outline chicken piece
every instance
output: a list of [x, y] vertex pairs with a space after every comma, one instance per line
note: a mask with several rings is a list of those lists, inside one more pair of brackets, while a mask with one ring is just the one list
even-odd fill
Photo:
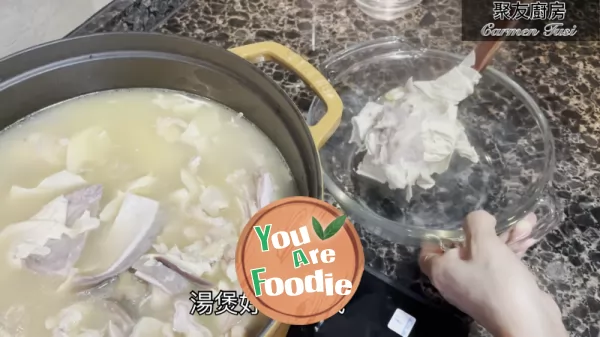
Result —
[[197, 152], [201, 153], [207, 148], [209, 144], [209, 140], [207, 136], [201, 133], [196, 121], [195, 120], [190, 123], [185, 130], [181, 135], [180, 140], [183, 143], [191, 146], [195, 148]]
[[236, 315], [232, 314], [228, 312], [226, 312], [222, 314], [217, 316], [218, 325], [221, 330], [223, 334], [227, 332], [232, 330], [235, 327], [240, 325], [244, 316]]
[[123, 331], [121, 331], [119, 327], [111, 321], [108, 322], [107, 331], [107, 337], [126, 337], [126, 336]]
[[224, 271], [228, 278], [233, 282], [237, 282], [237, 275], [236, 270], [235, 263], [236, 262], [232, 261], [228, 263], [227, 263]]
[[235, 171], [227, 176], [225, 180], [229, 184], [237, 190], [241, 199], [239, 199], [244, 205], [247, 211], [252, 215], [258, 210], [256, 197], [257, 193], [256, 184], [257, 181], [253, 181], [252, 177], [245, 169], [241, 169]]
[[181, 136], [184, 131], [188, 126], [188, 123], [178, 118], [164, 117], [159, 117], [156, 122], [156, 126], [157, 134], [169, 143], [174, 143], [180, 140]]
[[125, 302], [130, 303], [134, 306], [139, 306], [139, 305], [149, 293], [149, 287], [147, 283], [141, 280], [132, 273], [121, 273], [118, 278], [114, 283], [110, 290], [108, 295], [118, 300]]
[[195, 320], [193, 315], [190, 314], [191, 303], [187, 300], [183, 299], [175, 300], [175, 312], [173, 318], [173, 330], [183, 334], [187, 337], [212, 337], [213, 335], [210, 330]]
[[64, 165], [66, 157], [66, 150], [68, 143], [68, 139], [59, 139], [59, 138], [49, 134], [39, 133], [34, 133], [21, 140], [16, 140], [14, 146], [10, 146], [7, 148], [14, 150], [14, 157], [11, 159], [17, 162], [24, 162], [23, 160], [32, 160], [32, 154], [35, 154], [34, 159], [40, 159], [49, 164], [55, 167], [59, 167]]
[[173, 297], [162, 290], [158, 287], [151, 285], [151, 292], [149, 296], [144, 300], [140, 306], [140, 309], [148, 304], [151, 310], [155, 312], [162, 312], [170, 310], [173, 302]]
[[244, 216], [250, 218], [260, 209], [275, 201], [275, 187], [272, 176], [269, 172], [264, 171], [257, 174], [250, 175], [249, 176], [245, 170], [237, 170], [228, 176], [226, 180], [228, 183], [236, 187], [241, 195], [237, 200]]
[[106, 131], [99, 127], [91, 127], [76, 134], [70, 139], [68, 144], [66, 162], [67, 170], [74, 173], [84, 172], [98, 165], [104, 165], [108, 160], [109, 153], [112, 147], [112, 143]]
[[174, 337], [170, 324], [166, 323], [154, 318], [150, 317], [142, 317], [138, 323], [135, 326], [130, 336], [128, 337]]
[[223, 194], [217, 187], [210, 186], [203, 189], [200, 195], [200, 203], [205, 212], [212, 217], [217, 217], [220, 211], [229, 207], [229, 202]]
[[52, 337], [81, 336], [91, 337], [92, 336], [103, 337], [106, 330], [110, 331], [110, 337], [115, 337], [126, 336], [131, 330], [134, 325], [134, 321], [116, 302], [108, 300], [94, 300], [90, 301], [78, 302], [61, 310], [56, 316], [50, 317], [45, 322], [46, 329], [51, 331]]
[[152, 101], [152, 103], [157, 105], [163, 109], [179, 114], [183, 116], [192, 115], [196, 115], [199, 109], [207, 105], [207, 103], [184, 95], [178, 94], [167, 94], [169, 95], [158, 94]]
[[27, 323], [28, 315], [26, 314], [25, 305], [15, 305], [10, 307], [0, 315], [0, 337], [18, 337], [23, 334], [22, 330], [22, 326]]
[[[221, 334], [230, 337], [242, 337], [249, 336], [248, 330], [253, 330], [253, 326], [256, 318], [256, 316], [248, 313], [245, 313], [241, 315], [235, 315], [228, 313], [217, 316], [217, 323], [220, 329]], [[238, 287], [235, 291], [241, 292], [241, 289]], [[236, 310], [242, 309], [238, 306], [238, 307]]]
[[233, 327], [230, 332], [230, 337], [247, 337], [247, 332], [244, 326], [237, 325]]
[[190, 197], [196, 197], [199, 193], [203, 184], [201, 180], [189, 169], [185, 168], [180, 170], [180, 178], [183, 184], [189, 193]]
[[257, 183], [257, 194], [256, 198], [258, 207], [260, 209], [265, 207], [274, 201], [274, 186], [271, 174], [267, 172], [263, 172], [260, 176]]
[[214, 217], [208, 214], [205, 210], [202, 204], [190, 207], [189, 213], [192, 217], [206, 224], [220, 228], [224, 228], [233, 227], [232, 223], [223, 217]]

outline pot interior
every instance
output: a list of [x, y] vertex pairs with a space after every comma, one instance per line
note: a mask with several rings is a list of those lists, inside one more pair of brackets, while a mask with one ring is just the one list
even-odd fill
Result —
[[292, 171], [299, 195], [321, 197], [322, 185], [317, 152], [304, 119], [293, 103], [278, 86], [250, 63], [223, 49], [180, 37], [141, 33], [137, 34], [100, 34], [55, 42], [10, 56], [0, 62], [0, 100], [4, 103], [0, 119], [0, 128], [4, 128], [36, 111], [75, 97], [104, 90], [134, 88], [159, 88], [181, 91], [205, 97], [239, 112], [259, 128], [275, 143]]

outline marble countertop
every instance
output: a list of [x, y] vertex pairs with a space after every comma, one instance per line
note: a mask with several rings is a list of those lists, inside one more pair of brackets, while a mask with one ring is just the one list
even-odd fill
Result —
[[[565, 325], [573, 336], [600, 337], [600, 121], [600, 65], [600, 42], [546, 43], [507, 42], [497, 55], [493, 66], [505, 72], [525, 88], [538, 102], [551, 123], [556, 142], [557, 167], [553, 183], [558, 197], [564, 205], [565, 218], [559, 229], [553, 231], [529, 251], [525, 261], [537, 276], [543, 288], [554, 296], [562, 309]], [[473, 43], [461, 42], [460, 4], [458, 0], [426, 0], [415, 10], [392, 22], [376, 21], [364, 15], [351, 0], [117, 0], [71, 34], [78, 35], [107, 31], [155, 31], [186, 36], [226, 48], [260, 41], [273, 40], [283, 44], [302, 54], [317, 66], [329, 55], [357, 42], [385, 36], [400, 36], [419, 46], [449, 51], [465, 55], [472, 49]], [[435, 299], [435, 293], [418, 272], [414, 249], [386, 241], [358, 226], [362, 237], [368, 267]], [[276, 67], [263, 67], [264, 71], [283, 87], [305, 113], [313, 97], [298, 78]], [[474, 328], [472, 336], [486, 335], [481, 329]]]

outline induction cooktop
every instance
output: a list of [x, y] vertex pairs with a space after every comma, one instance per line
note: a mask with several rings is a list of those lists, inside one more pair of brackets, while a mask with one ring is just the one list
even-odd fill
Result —
[[468, 336], [470, 319], [466, 315], [437, 306], [409, 288], [405, 288], [365, 268], [359, 288], [346, 307], [337, 314], [330, 318], [317, 324], [302, 326], [291, 326], [287, 337], [423, 337], [457, 337]]

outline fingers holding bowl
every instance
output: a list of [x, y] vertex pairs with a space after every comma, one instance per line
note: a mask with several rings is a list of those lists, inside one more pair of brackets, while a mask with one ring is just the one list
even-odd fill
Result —
[[425, 241], [421, 246], [421, 249], [419, 259], [419, 266], [421, 270], [424, 274], [430, 278], [435, 265], [444, 252], [440, 246], [441, 245]]
[[[423, 273], [431, 278], [432, 274], [441, 260], [446, 260], [449, 252], [456, 253], [461, 260], [465, 260], [471, 258], [473, 254], [486, 254], [489, 249], [490, 240], [497, 240], [495, 230], [496, 221], [492, 215], [484, 211], [477, 211], [471, 213], [465, 218], [464, 229], [466, 237], [464, 242], [458, 242], [445, 245], [439, 238], [436, 240], [431, 239], [422, 241], [419, 259], [419, 265]], [[538, 241], [530, 237], [537, 222], [536, 214], [530, 213], [507, 231], [503, 233], [498, 237], [502, 243], [507, 245], [518, 257], [522, 257], [531, 246]]]
[[523, 219], [518, 222], [510, 229], [500, 235], [501, 240], [518, 256], [522, 257], [531, 246], [535, 244], [538, 241], [530, 237], [537, 222], [537, 217], [532, 212]]

